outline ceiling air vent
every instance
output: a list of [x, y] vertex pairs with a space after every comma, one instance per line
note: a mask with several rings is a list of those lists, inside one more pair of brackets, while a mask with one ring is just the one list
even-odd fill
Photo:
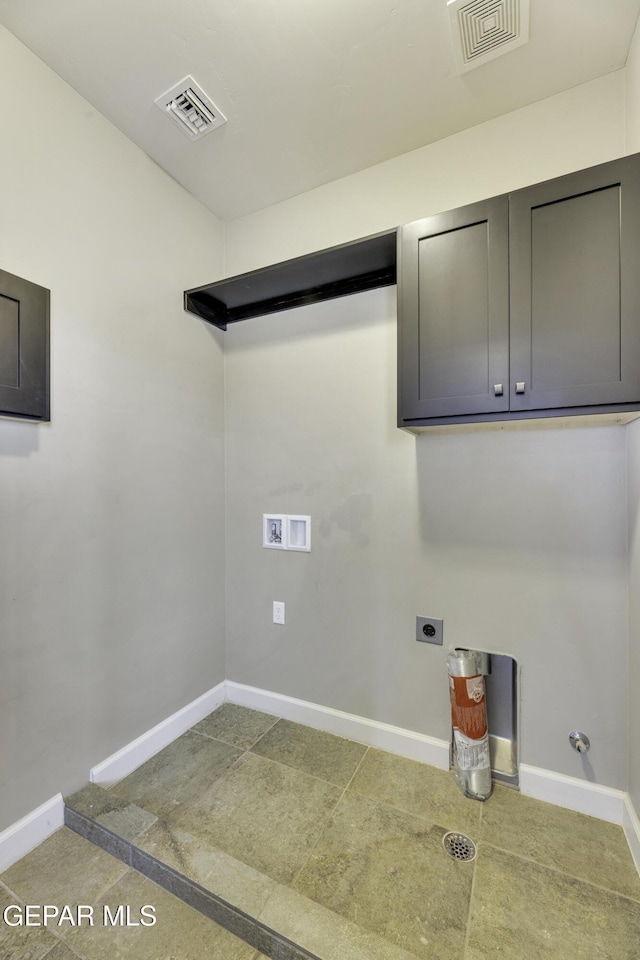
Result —
[[529, 37], [529, 0], [448, 0], [448, 8], [450, 16], [453, 39], [459, 72], [464, 72], [512, 50], [528, 41]]
[[205, 134], [220, 126], [226, 122], [226, 118], [189, 75], [160, 97], [155, 100], [156, 105], [175, 121], [187, 136], [192, 140], [199, 139]]

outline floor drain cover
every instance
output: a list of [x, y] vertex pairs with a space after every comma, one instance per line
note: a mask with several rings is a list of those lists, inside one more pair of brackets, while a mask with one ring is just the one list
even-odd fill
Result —
[[453, 832], [449, 832], [443, 838], [443, 845], [446, 851], [452, 858], [463, 861], [472, 861], [476, 855], [476, 847], [472, 840], [463, 834]]

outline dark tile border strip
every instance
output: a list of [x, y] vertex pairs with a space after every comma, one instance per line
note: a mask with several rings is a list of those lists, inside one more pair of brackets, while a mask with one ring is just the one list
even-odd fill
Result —
[[64, 824], [70, 829], [99, 847], [127, 865], [131, 867], [131, 850], [132, 844], [102, 825], [73, 809], [65, 804], [64, 813]]
[[137, 871], [236, 936], [272, 960], [322, 960], [317, 955], [313, 954], [198, 884], [103, 826], [71, 808], [65, 804], [64, 820], [65, 826]]

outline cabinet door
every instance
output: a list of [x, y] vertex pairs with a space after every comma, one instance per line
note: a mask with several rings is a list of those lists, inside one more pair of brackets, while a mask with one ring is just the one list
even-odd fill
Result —
[[510, 196], [511, 309], [511, 410], [524, 410], [622, 403], [640, 401], [640, 166], [638, 157], [628, 157], [518, 191]]
[[408, 224], [399, 232], [398, 295], [399, 364], [399, 425], [413, 420], [508, 410], [509, 396], [508, 381], [508, 197], [499, 197]]
[[7, 415], [47, 420], [49, 416], [49, 290], [0, 269], [0, 415]]

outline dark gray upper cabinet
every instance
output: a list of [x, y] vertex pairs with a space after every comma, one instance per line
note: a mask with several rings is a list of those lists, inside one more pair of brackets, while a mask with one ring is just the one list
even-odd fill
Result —
[[530, 187], [517, 192], [407, 225], [399, 234], [398, 307], [399, 347], [399, 425], [408, 426], [624, 411], [640, 407], [640, 156], [632, 156]]
[[[517, 410], [639, 402], [640, 394], [640, 157], [632, 156], [526, 189], [510, 195], [511, 303], [511, 408]], [[525, 384], [523, 393], [513, 392], [517, 381]]]
[[49, 420], [49, 290], [26, 280], [0, 270], [0, 415], [6, 415], [41, 420]]
[[508, 411], [509, 352], [508, 205], [507, 197], [500, 197], [409, 224], [401, 229], [398, 256], [399, 365], [400, 408], [404, 417], [409, 420]]

